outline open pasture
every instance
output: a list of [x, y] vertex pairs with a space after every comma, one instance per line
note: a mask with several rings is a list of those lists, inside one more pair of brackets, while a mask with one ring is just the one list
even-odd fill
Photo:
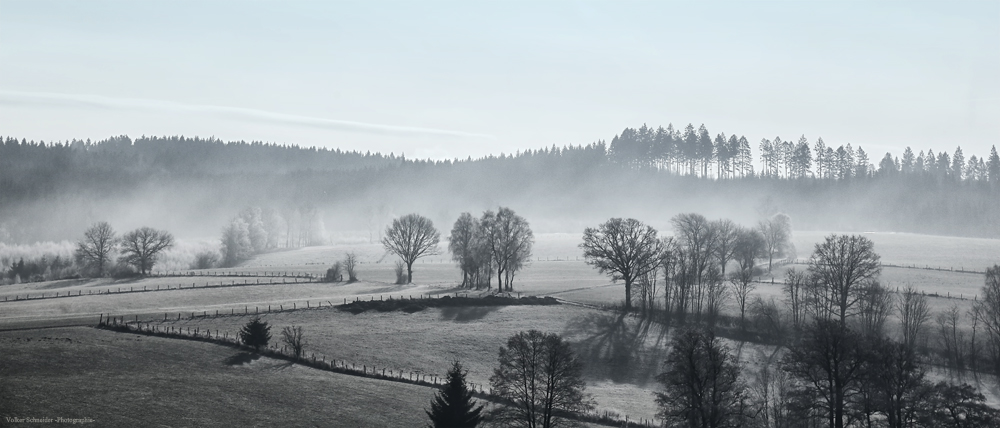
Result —
[[[156, 292], [100, 295], [14, 302], [0, 302], [0, 321], [29, 320], [109, 313], [118, 315], [213, 311], [224, 313], [254, 307], [303, 305], [320, 301], [338, 304], [347, 299], [377, 299], [381, 296], [435, 295], [458, 292], [473, 294], [485, 291], [456, 290], [462, 275], [457, 266], [443, 255], [420, 260], [414, 266], [414, 285], [396, 285], [391, 258], [375, 264], [384, 252], [379, 244], [355, 243], [275, 252], [260, 255], [241, 266], [227, 270], [215, 269], [194, 273], [271, 275], [278, 274], [322, 274], [328, 266], [349, 251], [359, 254], [362, 263], [358, 267], [359, 283], [308, 283], [161, 291]], [[612, 283], [609, 278], [571, 255], [580, 251], [576, 247], [578, 235], [567, 234], [541, 234], [537, 236], [536, 253], [554, 254], [558, 256], [539, 256], [515, 277], [515, 292], [530, 295], [548, 295], [570, 301], [594, 305], [619, 304], [625, 296], [622, 282]], [[0, 297], [12, 298], [30, 293], [84, 293], [102, 290], [133, 289], [211, 284], [292, 279], [257, 277], [182, 276], [178, 277], [156, 277], [137, 280], [68, 280], [0, 286]], [[982, 275], [969, 273], [884, 267], [881, 282], [894, 289], [911, 285], [925, 293], [964, 297], [978, 294], [982, 285]], [[996, 240], [938, 237], [907, 234], [872, 234], [873, 238], [890, 243], [883, 248], [876, 241], [876, 250], [890, 254], [908, 249], [906, 242], [939, 241], [972, 243], [969, 248], [989, 248]], [[761, 283], [754, 292], [764, 298], [781, 300], [780, 285]], [[964, 309], [970, 300], [931, 298], [932, 309], [942, 310], [955, 304]], [[822, 239], [826, 232], [795, 232], [796, 241]], [[806, 269], [805, 265], [777, 266], [774, 271], [775, 282], [782, 281], [787, 268]], [[725, 311], [733, 315], [737, 311], [731, 302]]]
[[[656, 412], [653, 391], [657, 388], [653, 378], [659, 371], [669, 343], [669, 331], [657, 324], [640, 322], [635, 318], [568, 305], [539, 307], [514, 306], [502, 307], [431, 308], [415, 313], [370, 311], [355, 315], [338, 310], [318, 310], [262, 315], [272, 326], [272, 340], [279, 341], [281, 327], [303, 326], [308, 344], [306, 352], [356, 364], [360, 368], [364, 365], [400, 372], [443, 376], [453, 359], [459, 359], [469, 372], [468, 381], [486, 386], [497, 362], [497, 351], [516, 332], [532, 329], [561, 334], [572, 342], [575, 350], [585, 363], [585, 377], [601, 411], [608, 410], [638, 418], [652, 419]], [[207, 329], [236, 333], [249, 317], [223, 317], [189, 320], [159, 322], [160, 328]]]
[[381, 296], [415, 296], [445, 292], [441, 289], [414, 285], [402, 286], [380, 283], [359, 282], [352, 284], [314, 283], [282, 284], [211, 288], [199, 288], [164, 291], [75, 296], [67, 298], [44, 299], [10, 302], [0, 302], [0, 324], [36, 321], [86, 315], [97, 319], [100, 314], [156, 316], [164, 313], [213, 312], [226, 313], [248, 311], [252, 313], [256, 310], [264, 313], [269, 305], [275, 311], [286, 308], [322, 305], [341, 304], [346, 299], [377, 299]]
[[[995, 264], [1000, 264], [1000, 239], [991, 239], [956, 237], [884, 232], [866, 232], [859, 233], [873, 241], [875, 250], [881, 257], [882, 263], [908, 266], [949, 268], [982, 271]], [[821, 243], [826, 236], [833, 233], [842, 234], [857, 234], [857, 232], [838, 232], [794, 231], [792, 235], [792, 242], [795, 246], [798, 258], [807, 259], [812, 253], [816, 244]]]
[[[274, 340], [279, 337], [281, 326], [298, 325], [305, 327], [309, 344], [307, 351], [350, 362], [415, 373], [442, 375], [452, 359], [460, 359], [470, 371], [470, 382], [487, 385], [498, 349], [510, 335], [522, 330], [535, 329], [563, 334], [585, 362], [588, 390], [595, 396], [600, 410], [608, 410], [647, 420], [655, 416], [654, 377], [668, 350], [670, 330], [659, 325], [584, 307], [566, 305], [555, 307], [430, 308], [413, 314], [368, 312], [356, 315], [331, 309], [263, 314], [272, 323]], [[462, 273], [444, 254], [419, 261], [414, 266], [414, 285], [396, 285], [391, 256], [378, 262], [383, 253], [379, 244], [354, 243], [263, 254], [237, 268], [210, 271], [264, 275], [306, 273], [320, 275], [347, 251], [354, 251], [362, 257], [358, 270], [361, 283], [302, 283], [113, 294], [0, 303], [0, 323], [39, 322], [84, 315], [98, 318], [98, 314], [133, 315], [156, 322], [164, 312], [172, 314], [164, 326], [220, 330], [235, 333], [248, 317], [244, 316], [174, 320], [177, 312], [236, 312], [269, 306], [274, 310], [319, 302], [339, 304], [345, 300], [449, 294], [456, 292], [475, 294], [482, 291], [456, 290]], [[515, 291], [526, 295], [548, 295], [569, 301], [595, 305], [618, 304], [624, 297], [624, 287], [577, 259], [577, 234], [539, 234], [534, 259], [515, 279]], [[256, 278], [194, 276], [190, 277], [156, 277], [137, 280], [69, 280], [12, 285], [0, 288], [0, 296], [106, 289], [169, 286], [209, 283], [254, 282]], [[911, 285], [926, 293], [966, 297], [979, 292], [983, 278], [979, 274], [884, 267], [881, 281], [892, 288]], [[907, 235], [883, 237], [876, 233], [876, 249], [887, 263], [917, 264], [923, 257], [905, 242], [942, 239], [964, 242], [965, 238], [944, 238]], [[771, 349], [760, 345], [728, 343], [750, 367], [770, 353]], [[930, 297], [931, 309], [937, 313], [955, 304], [965, 313], [972, 300]], [[781, 301], [781, 284], [759, 283], [755, 294]], [[992, 251], [993, 240], [978, 240], [976, 251]], [[775, 268], [776, 282], [780, 282], [788, 265]], [[811, 240], [808, 233], [796, 233], [796, 242]], [[731, 301], [724, 311], [738, 314]], [[990, 257], [972, 258], [985, 266]], [[827, 234], [814, 233], [817, 241]], [[916, 261], [907, 261], [902, 257], [916, 257]], [[73, 335], [85, 330], [71, 329]], [[803, 258], [802, 245], [796, 243]]]
[[164, 426], [385, 426], [404, 427], [421, 426], [426, 420], [423, 411], [433, 397], [434, 390], [430, 388], [325, 372], [249, 354], [232, 348], [213, 344], [119, 333], [84, 327], [0, 332], [0, 378], [0, 416], [87, 418], [95, 420], [90, 426], [113, 427]]

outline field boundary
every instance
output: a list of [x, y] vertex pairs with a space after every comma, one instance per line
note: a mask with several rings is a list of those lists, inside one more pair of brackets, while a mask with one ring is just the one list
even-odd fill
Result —
[[244, 277], [291, 278], [322, 279], [322, 275], [307, 273], [291, 272], [286, 270], [282, 271], [245, 272], [229, 271], [208, 271], [190, 270], [188, 271], [155, 271], [150, 273], [147, 277]]
[[[926, 270], [959, 273], [985, 275], [986, 271], [966, 270], [963, 266], [956, 269], [953, 267], [930, 266], [925, 264], [925, 266], [921, 267], [915, 264], [903, 264], [883, 263], [879, 262], [880, 267], [885, 267], [905, 269]], [[808, 265], [808, 259], [797, 258], [793, 260], [787, 260], [782, 264], [804, 265]]]
[[[242, 283], [238, 283], [233, 279], [230, 284], [226, 284], [222, 281], [215, 285], [210, 282], [205, 282], [205, 285], [198, 285], [194, 283], [186, 287], [182, 283], [175, 286], [168, 285], [164, 287], [157, 285], [155, 289], [150, 286], [143, 286], [141, 290], [133, 286], [125, 290], [124, 287], [117, 287], [117, 291], [110, 288], [105, 288], [102, 292], [99, 288], [95, 294], [92, 290], [87, 290], [89, 293], [82, 293], [83, 290], [78, 290], [76, 294], [71, 291], [61, 292], [57, 292], [53, 295], [47, 295], [42, 291], [38, 297], [32, 297], [32, 293], [28, 293], [22, 298], [18, 293], [12, 300], [6, 295], [1, 303], [10, 302], [75, 297], [120, 294], [152, 292], [184, 290], [255, 286], [322, 283], [322, 280], [298, 281], [301, 277], [283, 277], [281, 282], [275, 281], [261, 282], [258, 278], [256, 282], [250, 282], [246, 280]], [[294, 278], [293, 282], [288, 282], [286, 278]]]
[[[102, 317], [96, 328], [115, 332], [136, 334], [173, 339], [199, 341], [254, 352], [262, 356], [283, 360], [319, 370], [354, 376], [441, 389], [446, 383], [445, 378], [434, 374], [428, 374], [415, 371], [404, 372], [403, 370], [395, 370], [362, 364], [362, 370], [358, 372], [356, 363], [345, 360], [328, 359], [320, 353], [318, 361], [316, 353], [310, 353], [309, 358], [291, 356], [285, 346], [278, 348], [277, 343], [258, 352], [239, 342], [236, 335], [218, 330], [213, 334], [211, 329], [205, 330], [196, 327], [192, 334], [190, 326], [186, 329], [176, 328], [164, 329], [157, 325], [146, 322], [130, 322], [121, 317]], [[610, 411], [595, 411], [560, 415], [568, 419], [614, 427], [628, 426], [639, 428], [655, 428], [661, 426], [653, 420], [641, 420], [637, 421]], [[501, 405], [507, 404], [506, 400], [493, 394], [489, 386], [473, 383], [469, 383], [473, 396], [479, 399]]]

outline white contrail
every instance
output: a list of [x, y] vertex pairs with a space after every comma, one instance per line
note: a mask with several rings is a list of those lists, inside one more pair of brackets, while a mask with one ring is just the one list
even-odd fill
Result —
[[194, 105], [155, 100], [122, 98], [116, 98], [92, 95], [31, 92], [0, 91], [0, 105], [17, 106], [25, 106], [30, 105], [43, 106], [82, 107], [118, 110], [126, 109], [131, 110], [137, 109], [161, 111], [202, 112], [219, 114], [236, 118], [270, 122], [276, 124], [306, 126], [340, 131], [413, 136], [438, 136], [495, 139], [493, 135], [438, 129], [380, 124], [286, 114], [246, 108], [209, 105]]

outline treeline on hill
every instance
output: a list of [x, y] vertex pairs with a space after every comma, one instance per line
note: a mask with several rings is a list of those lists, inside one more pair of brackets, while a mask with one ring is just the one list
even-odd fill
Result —
[[678, 174], [720, 178], [753, 177], [773, 177], [793, 179], [811, 178], [832, 179], [864, 178], [902, 174], [925, 174], [941, 179], [1000, 182], [1000, 159], [994, 146], [988, 156], [971, 155], [967, 160], [960, 146], [950, 156], [946, 150], [935, 155], [931, 148], [916, 155], [909, 146], [905, 150], [902, 159], [886, 153], [876, 166], [861, 146], [855, 149], [849, 144], [836, 147], [829, 146], [819, 137], [811, 146], [804, 134], [795, 142], [776, 137], [772, 140], [765, 138], [759, 142], [760, 164], [756, 171], [750, 143], [744, 136], [717, 134], [713, 139], [704, 124], [697, 129], [689, 123], [682, 133], [671, 125], [654, 129], [644, 125], [638, 129], [628, 128], [614, 137], [608, 149], [608, 158], [616, 163], [642, 168], [664, 169]]
[[[608, 145], [601, 141], [584, 146], [554, 147], [476, 159], [434, 161], [405, 159], [401, 156], [204, 139], [146, 137], [134, 140], [123, 136], [97, 142], [41, 143], [5, 138], [0, 146], [0, 242], [67, 239], [93, 222], [131, 215], [145, 220], [161, 215], [161, 227], [197, 236], [214, 236], [236, 207], [259, 206], [282, 210], [321, 210], [325, 222], [344, 230], [367, 230], [374, 235], [400, 210], [428, 212], [436, 222], [450, 221], [470, 205], [486, 209], [515, 204], [543, 231], [567, 231], [618, 214], [623, 206], [629, 215], [640, 217], [652, 213], [694, 211], [722, 213], [741, 219], [754, 218], [754, 209], [766, 200], [798, 220], [796, 227], [821, 230], [881, 230], [990, 237], [1000, 237], [1000, 160], [995, 153], [965, 157], [961, 150], [913, 153], [909, 148], [902, 158], [884, 157], [876, 167], [861, 148], [828, 146], [818, 139], [812, 146], [803, 137], [796, 144], [777, 138], [760, 142], [763, 159], [751, 159], [747, 139], [720, 134], [712, 139], [706, 128], [689, 126], [681, 133], [668, 128], [626, 129]], [[58, 214], [67, 210], [82, 214], [69, 219]]]

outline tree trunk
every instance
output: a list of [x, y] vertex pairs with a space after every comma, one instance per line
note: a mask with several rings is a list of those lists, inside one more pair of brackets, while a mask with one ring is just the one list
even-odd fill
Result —
[[626, 293], [625, 302], [625, 309], [627, 310], [631, 309], [631, 295], [632, 281], [626, 278], [625, 283], [625, 295]]
[[413, 283], [412, 282], [412, 267], [413, 261], [408, 261], [407, 264], [407, 284]]

